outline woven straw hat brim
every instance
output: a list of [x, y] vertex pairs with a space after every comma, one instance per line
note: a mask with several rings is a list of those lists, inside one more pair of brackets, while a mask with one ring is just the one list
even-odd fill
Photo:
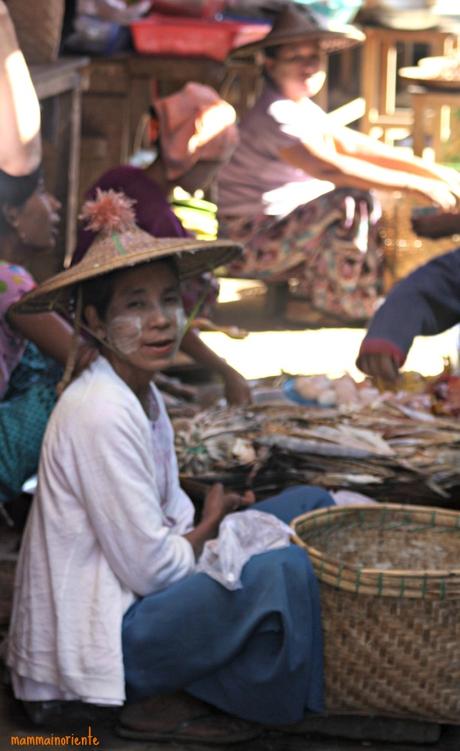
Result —
[[[71, 292], [76, 285], [118, 270], [131, 268], [142, 263], [151, 262], [173, 257], [177, 265], [180, 279], [185, 279], [211, 270], [217, 267], [228, 263], [242, 253], [242, 246], [228, 240], [205, 241], [183, 238], [155, 238], [136, 228], [134, 235], [144, 241], [144, 247], [121, 254], [99, 252], [101, 247], [113, 244], [111, 238], [96, 239], [85, 257], [76, 265], [50, 278], [22, 297], [14, 306], [14, 311], [20, 313], [36, 313], [49, 311], [55, 309], [67, 309]], [[127, 238], [125, 233], [122, 239]]]
[[331, 27], [327, 30], [294, 31], [275, 33], [270, 33], [265, 37], [257, 41], [236, 48], [230, 53], [229, 58], [232, 59], [246, 57], [250, 56], [267, 47], [273, 47], [288, 44], [298, 44], [318, 41], [322, 50], [328, 54], [351, 48], [365, 41], [365, 34], [355, 26], [350, 25], [341, 26], [336, 30]]

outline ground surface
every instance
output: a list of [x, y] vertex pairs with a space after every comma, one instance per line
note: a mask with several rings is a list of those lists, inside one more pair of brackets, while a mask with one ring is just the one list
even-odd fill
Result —
[[[12, 737], [24, 738], [35, 741], [22, 747], [32, 750], [43, 746], [46, 738], [51, 741], [53, 737], [72, 736], [76, 738], [88, 736], [90, 725], [92, 734], [99, 742], [98, 748], [103, 751], [204, 751], [212, 747], [199, 744], [161, 743], [127, 740], [118, 737], [114, 732], [115, 718], [109, 714], [100, 713], [80, 724], [63, 721], [48, 733], [33, 726], [27, 718], [18, 703], [13, 700], [4, 689], [0, 707], [0, 751], [5, 751], [16, 746], [18, 742], [12, 745]], [[232, 747], [242, 751], [366, 751], [420, 751], [424, 749], [435, 751], [460, 751], [460, 728], [446, 727], [442, 729], [439, 741], [433, 744], [379, 741], [366, 741], [326, 736], [313, 733], [297, 736], [271, 732], [266, 733], [256, 740]], [[355, 732], [359, 727], [359, 721], [349, 722], [349, 732]], [[65, 745], [59, 748], [74, 751], [76, 744], [71, 740]], [[218, 748], [229, 749], [233, 746], [219, 745]], [[42, 736], [44, 740], [35, 739], [30, 736]], [[404, 728], [399, 725], [399, 731], [404, 733]]]
[[[335, 378], [347, 372], [360, 381], [363, 377], [354, 364], [365, 332], [364, 328], [340, 327], [330, 320], [325, 327], [320, 320], [313, 324], [286, 322], [280, 315], [268, 314], [263, 285], [250, 281], [222, 280], [220, 302], [215, 320], [225, 325], [236, 325], [249, 331], [248, 338], [241, 340], [232, 339], [223, 334], [215, 333], [202, 334], [206, 342], [247, 378], [259, 378], [284, 372], [308, 374], [324, 373]], [[425, 375], [433, 375], [443, 370], [443, 356], [456, 360], [458, 334], [455, 328], [435, 337], [420, 337], [416, 339], [403, 369], [417, 371]]]

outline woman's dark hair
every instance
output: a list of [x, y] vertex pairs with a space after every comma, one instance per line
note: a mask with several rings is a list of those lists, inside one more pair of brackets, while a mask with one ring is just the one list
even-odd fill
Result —
[[22, 176], [12, 176], [0, 169], [0, 235], [4, 235], [11, 231], [12, 227], [7, 220], [3, 210], [5, 206], [10, 206], [19, 208], [23, 206], [31, 196], [37, 189], [39, 184], [43, 177], [42, 168], [40, 164], [32, 173]]
[[[90, 305], [94, 306], [100, 319], [104, 321], [106, 316], [108, 307], [112, 297], [114, 284], [118, 276], [130, 268], [136, 267], [127, 267], [116, 270], [110, 273], [89, 280], [81, 284], [82, 296], [82, 303], [83, 319], [85, 308]], [[162, 262], [168, 265], [175, 274], [178, 275], [178, 268], [177, 263], [174, 257], [168, 257], [164, 258], [160, 258], [155, 262]], [[137, 268], [150, 265], [156, 261], [150, 261], [150, 262], [139, 264]]]
[[104, 321], [109, 304], [112, 297], [114, 282], [121, 271], [115, 271], [108, 274], [88, 280], [81, 285], [82, 295], [82, 304], [83, 318], [86, 307], [90, 305], [95, 307], [100, 319]]
[[273, 59], [277, 58], [279, 50], [281, 45], [276, 45], [274, 46], [269, 46], [263, 49], [263, 51], [266, 57]]
[[[278, 56], [279, 50], [282, 45], [267, 46], [263, 51], [266, 57], [270, 59], [275, 60]], [[279, 91], [279, 86], [273, 79], [264, 65], [262, 72], [263, 79], [271, 86], [275, 89]]]

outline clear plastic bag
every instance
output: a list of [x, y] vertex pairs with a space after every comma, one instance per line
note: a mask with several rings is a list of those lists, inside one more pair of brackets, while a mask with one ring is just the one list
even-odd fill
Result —
[[197, 572], [205, 573], [228, 589], [233, 590], [242, 588], [240, 576], [245, 563], [254, 555], [270, 550], [286, 547], [290, 544], [290, 538], [293, 534], [293, 530], [287, 525], [272, 514], [251, 509], [246, 511], [230, 514], [221, 522], [218, 538], [206, 542], [196, 568]]

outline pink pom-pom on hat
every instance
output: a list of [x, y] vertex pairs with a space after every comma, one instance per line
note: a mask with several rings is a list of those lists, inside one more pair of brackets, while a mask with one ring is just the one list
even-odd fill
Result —
[[133, 208], [136, 201], [129, 198], [124, 194], [113, 190], [103, 191], [98, 188], [95, 199], [87, 201], [83, 206], [81, 214], [79, 218], [86, 222], [88, 229], [98, 233], [110, 234], [114, 232], [122, 233], [131, 228], [135, 223], [135, 214]]

